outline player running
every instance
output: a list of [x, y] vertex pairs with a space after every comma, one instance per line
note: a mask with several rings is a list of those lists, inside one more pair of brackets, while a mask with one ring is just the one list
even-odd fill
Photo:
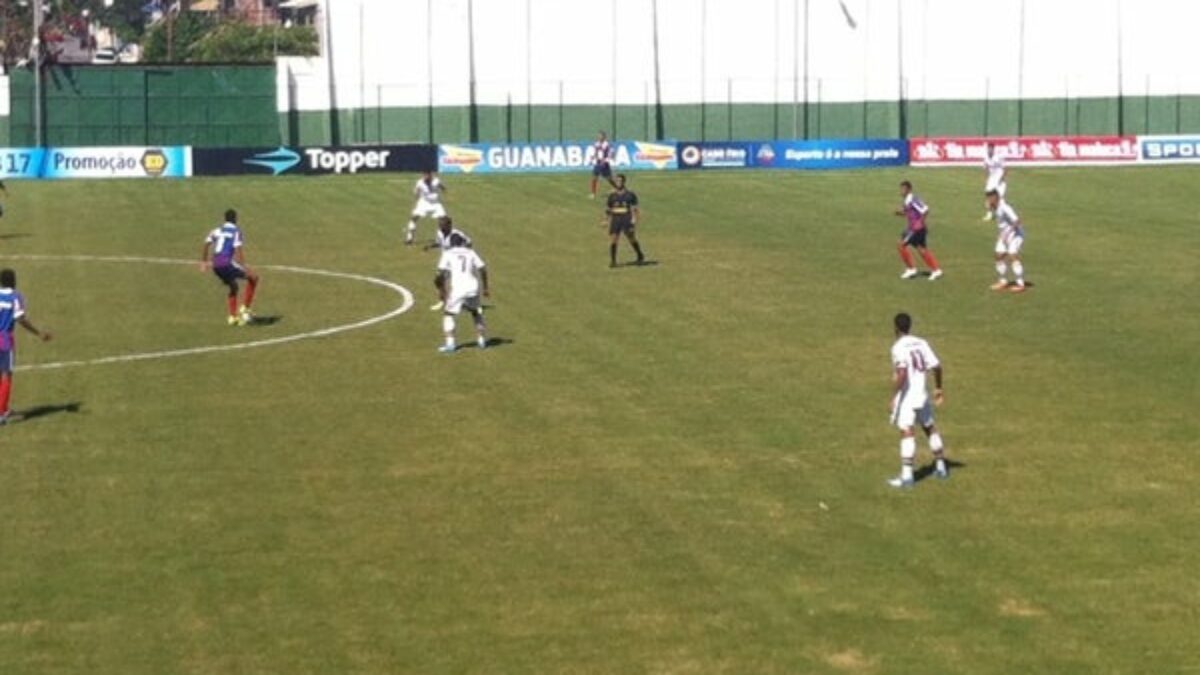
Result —
[[[253, 322], [251, 308], [260, 277], [245, 264], [242, 232], [237, 224], [238, 216], [236, 210], [230, 209], [225, 212], [225, 223], [211, 231], [205, 240], [200, 265], [202, 270], [210, 269], [228, 289], [227, 299], [229, 315], [227, 321], [229, 325], [245, 326]], [[241, 306], [237, 305], [238, 282], [241, 278], [247, 281]]]
[[[438, 229], [435, 235], [435, 239], [425, 246], [424, 250], [428, 250], [436, 248], [442, 251], [448, 250], [451, 246], [450, 242], [453, 235], [458, 235], [464, 241], [464, 245], [468, 248], [472, 248], [473, 244], [471, 238], [464, 232], [458, 228], [454, 227], [452, 219], [448, 216], [444, 216], [438, 219]], [[429, 307], [431, 311], [438, 311], [444, 308], [444, 303], [440, 300]]]
[[457, 349], [455, 335], [456, 317], [464, 307], [473, 316], [477, 337], [477, 344], [480, 349], [487, 348], [486, 328], [480, 296], [490, 297], [488, 274], [484, 260], [472, 249], [467, 247], [465, 238], [459, 234], [451, 234], [450, 247], [443, 251], [437, 267], [438, 272], [434, 282], [444, 307], [443, 314], [443, 328], [445, 343], [438, 351], [444, 354], [454, 353]]
[[609, 219], [610, 249], [610, 268], [617, 268], [617, 249], [620, 238], [623, 233], [637, 255], [635, 264], [640, 265], [644, 263], [645, 258], [636, 235], [636, 227], [640, 214], [637, 194], [626, 189], [626, 175], [618, 174], [614, 183], [615, 190], [610, 194], [607, 200], [606, 214]]
[[[994, 144], [986, 143], [985, 150], [984, 166], [987, 177], [985, 185], [985, 194], [996, 190], [1002, 199], [1005, 197], [1007, 188], [1006, 180], [1007, 172], [1003, 158], [996, 150]], [[982, 218], [986, 221], [992, 218], [990, 207]]]
[[949, 478], [949, 469], [944, 456], [943, 440], [934, 422], [932, 405], [927, 390], [926, 373], [932, 372], [934, 377], [932, 403], [940, 406], [944, 401], [942, 367], [935, 353], [925, 340], [910, 334], [912, 319], [907, 313], [899, 313], [894, 318], [894, 328], [897, 339], [891, 350], [893, 369], [893, 393], [889, 402], [891, 421], [900, 431], [901, 474], [887, 482], [895, 488], [911, 488], [915, 482], [913, 466], [916, 452], [916, 441], [914, 435], [914, 424], [919, 424], [927, 435], [930, 448], [935, 459], [934, 475], [942, 479]]
[[917, 250], [930, 270], [929, 280], [934, 281], [942, 276], [943, 272], [933, 254], [927, 247], [928, 228], [926, 220], [930, 208], [913, 192], [912, 183], [906, 180], [900, 183], [900, 190], [903, 200], [902, 207], [896, 211], [894, 215], [907, 217], [907, 226], [898, 244], [898, 252], [906, 267], [900, 279], [910, 279], [918, 274], [912, 254], [909, 250], [910, 245]]
[[[1004, 200], [998, 190], [992, 190], [987, 193], [987, 201], [990, 215], [996, 222], [998, 229], [998, 236], [995, 246], [995, 263], [998, 279], [990, 288], [996, 291], [1010, 290], [1015, 293], [1025, 292], [1026, 287], [1020, 255], [1025, 235], [1023, 225], [1014, 209]], [[1014, 276], [1014, 282], [1010, 285], [1007, 274], [1010, 266]]]
[[417, 200], [411, 215], [406, 234], [405, 244], [410, 245], [414, 244], [418, 218], [425, 217], [441, 218], [447, 215], [441, 200], [446, 188], [439, 178], [430, 171], [424, 171], [421, 179], [416, 182], [413, 193]]
[[10, 403], [13, 373], [15, 366], [15, 328], [18, 324], [43, 341], [49, 341], [52, 337], [50, 332], [37, 329], [27, 317], [24, 298], [16, 289], [16, 275], [14, 269], [0, 269], [0, 425], [7, 424], [11, 418]]
[[611, 184], [613, 184], [611, 170], [611, 157], [612, 151], [611, 146], [604, 131], [600, 131], [596, 141], [592, 144], [593, 162], [592, 176], [590, 183], [590, 198], [595, 199], [597, 192], [599, 178], [602, 177]]

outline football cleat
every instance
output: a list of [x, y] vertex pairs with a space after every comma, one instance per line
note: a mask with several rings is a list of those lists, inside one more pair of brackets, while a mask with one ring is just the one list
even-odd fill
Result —
[[915, 483], [913, 479], [905, 479], [901, 477], [895, 477], [887, 481], [888, 485], [894, 488], [901, 489], [910, 489], [914, 487]]
[[430, 311], [438, 311], [444, 308], [444, 302], [439, 301], [429, 307]]
[[438, 348], [438, 352], [444, 354], [453, 354], [456, 350], [456, 346], [448, 345], [444, 345]]
[[240, 325], [240, 318], [237, 316], [229, 316], [227, 319], [227, 324], [230, 326], [235, 326]]
[[917, 276], [918, 272], [915, 268], [909, 268], [902, 273], [900, 277], [902, 279], [909, 279]]
[[477, 344], [479, 349], [485, 349], [488, 347], [488, 343], [487, 339], [483, 337], [478, 337]]
[[950, 476], [948, 465], [943, 462], [939, 462], [935, 465], [934, 476], [937, 478], [943, 480], [948, 479]]
[[1001, 291], [1006, 289], [1009, 285], [1006, 280], [1000, 280], [990, 286], [990, 289], [996, 291]]
[[1009, 290], [1013, 293], [1022, 293], [1026, 291], [1026, 287], [1024, 283], [1019, 283], [1012, 286]]
[[943, 271], [940, 269], [931, 272], [929, 277], [929, 281], [934, 281], [943, 276]]

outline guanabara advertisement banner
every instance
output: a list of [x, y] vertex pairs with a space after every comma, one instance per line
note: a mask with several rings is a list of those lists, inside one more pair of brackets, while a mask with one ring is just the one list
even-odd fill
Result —
[[961, 137], [915, 138], [910, 141], [910, 163], [914, 166], [944, 166], [981, 165], [985, 157], [987, 144], [991, 144], [1009, 165], [1117, 165], [1137, 162], [1139, 158], [1138, 137], [1130, 135], [1051, 136], [1007, 137]]
[[[547, 172], [583, 172], [592, 170], [595, 161], [594, 150], [590, 141], [519, 144], [444, 144], [439, 147], [438, 158], [439, 170], [444, 173], [524, 173]], [[676, 143], [672, 141], [653, 142], [633, 141], [613, 141], [610, 165], [615, 170], [656, 170], [675, 169], [677, 165]]]

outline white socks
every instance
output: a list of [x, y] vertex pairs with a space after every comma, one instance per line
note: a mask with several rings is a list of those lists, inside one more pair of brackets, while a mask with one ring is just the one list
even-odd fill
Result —
[[996, 262], [995, 267], [999, 278], [1002, 282], [1007, 279], [1007, 272], [1008, 270], [1006, 262], [1001, 260]]
[[916, 450], [916, 440], [912, 437], [903, 437], [900, 443], [900, 451], [902, 463], [901, 472], [901, 476], [902, 480], [909, 481], [913, 480], [913, 466]]
[[1013, 262], [1012, 267], [1014, 274], [1016, 278], [1016, 283], [1019, 285], [1024, 285], [1023, 274], [1023, 264], [1018, 260]]
[[445, 337], [445, 343], [447, 347], [455, 347], [455, 338], [454, 334], [456, 326], [455, 320], [452, 316], [443, 316], [443, 329]]
[[410, 242], [414, 240], [416, 228], [416, 222], [410, 221], [407, 227], [406, 238], [406, 242]]

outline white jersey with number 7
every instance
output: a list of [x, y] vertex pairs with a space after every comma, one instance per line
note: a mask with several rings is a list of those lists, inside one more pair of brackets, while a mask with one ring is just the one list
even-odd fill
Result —
[[926, 372], [941, 365], [938, 358], [928, 343], [924, 339], [906, 334], [898, 339], [891, 349], [892, 364], [896, 370], [905, 370], [906, 380], [897, 400], [897, 408], [921, 408], [927, 401], [927, 391]]
[[474, 250], [463, 247], [458, 247], [443, 251], [438, 266], [438, 270], [446, 272], [450, 275], [449, 286], [449, 295], [453, 298], [460, 298], [478, 295], [480, 288], [478, 272], [486, 267], [485, 263], [482, 259]]

